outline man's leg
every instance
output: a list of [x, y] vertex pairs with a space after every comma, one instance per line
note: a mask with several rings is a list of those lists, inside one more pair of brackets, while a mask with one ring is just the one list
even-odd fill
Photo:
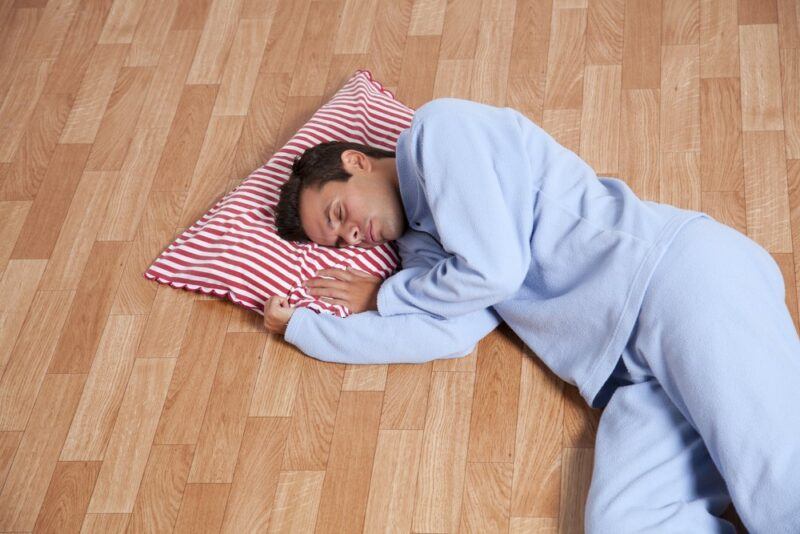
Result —
[[680, 412], [700, 434], [714, 462], [723, 477], [742, 522], [754, 534], [800, 533], [800, 341], [784, 302], [785, 290], [780, 271], [768, 252], [742, 234], [711, 219], [697, 219], [682, 229], [654, 274], [641, 308], [633, 352], [641, 367], [651, 371]]
[[717, 516], [731, 503], [725, 485], [701, 438], [669, 399], [659, 383], [652, 378], [647, 381], [620, 386], [616, 389], [600, 418], [595, 448], [595, 463], [585, 511], [586, 534], [681, 533], [735, 533], [733, 525]]

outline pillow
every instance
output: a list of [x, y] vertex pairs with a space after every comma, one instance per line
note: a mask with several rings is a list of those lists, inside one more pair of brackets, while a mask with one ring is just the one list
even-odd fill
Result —
[[316, 312], [346, 317], [351, 313], [346, 307], [325, 302], [307, 293], [302, 286], [321, 269], [351, 267], [386, 279], [399, 265], [398, 249], [393, 241], [371, 249], [364, 249], [353, 246], [340, 249], [319, 246], [315, 243], [299, 243], [283, 240], [277, 235], [274, 222], [274, 210], [279, 198], [280, 187], [289, 177], [293, 160], [308, 148], [322, 142], [334, 140], [350, 141], [395, 151], [397, 136], [410, 125], [414, 110], [401, 103], [366, 70], [357, 70], [339, 91], [309, 119], [285, 145], [223, 198], [161, 253], [144, 274], [146, 278], [181, 289], [215, 295], [262, 314], [266, 300], [273, 295], [287, 295], [291, 305], [310, 308]]

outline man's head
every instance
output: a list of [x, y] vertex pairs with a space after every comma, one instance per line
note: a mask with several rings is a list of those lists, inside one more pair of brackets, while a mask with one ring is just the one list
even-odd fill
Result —
[[277, 233], [282, 239], [305, 242], [312, 241], [320, 245], [333, 247], [354, 245], [366, 248], [371, 248], [400, 237], [406, 229], [407, 223], [401, 200], [395, 163], [395, 153], [355, 143], [343, 142], [326, 142], [310, 148], [294, 161], [290, 178], [282, 187], [276, 210]]

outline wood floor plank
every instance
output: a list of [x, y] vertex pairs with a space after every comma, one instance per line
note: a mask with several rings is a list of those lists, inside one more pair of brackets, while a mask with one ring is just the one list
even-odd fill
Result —
[[699, 44], [699, 22], [700, 0], [673, 0], [662, 3], [663, 10], [662, 19], [662, 45], [695, 44]]
[[129, 51], [124, 64], [127, 67], [141, 67], [157, 65], [162, 52], [165, 48], [165, 42], [178, 6], [178, 0], [146, 0], [132, 39], [130, 43]]
[[407, 37], [407, 31], [410, 21], [414, 0], [379, 0], [370, 45], [370, 64], [374, 66], [373, 74], [383, 81], [387, 87], [398, 87], [404, 60], [404, 53]]
[[544, 112], [542, 127], [561, 145], [577, 154], [580, 150], [581, 126], [581, 117], [582, 113], [580, 109], [570, 110], [548, 110]]
[[492, 336], [491, 343], [481, 344], [477, 361], [470, 425], [468, 451], [468, 462], [513, 462], [514, 458], [522, 353], [522, 349], [519, 338], [505, 334], [500, 336]]
[[147, 322], [136, 352], [138, 357], [165, 357], [178, 358], [184, 333], [188, 324], [195, 296], [186, 292], [175, 291], [171, 286], [158, 286], [150, 312], [147, 316]]
[[701, 187], [703, 191], [740, 191], [744, 189], [743, 175], [740, 92], [738, 78], [716, 78], [714, 79], [701, 79], [700, 87], [701, 91]]
[[28, 201], [0, 201], [0, 268], [5, 269], [10, 258], [14, 247], [31, 207], [32, 202]]
[[221, 78], [225, 62], [231, 47], [236, 29], [242, 0], [213, 0], [207, 18], [186, 83], [193, 84], [219, 84]]
[[247, 419], [258, 364], [265, 345], [267, 333], [228, 333], [225, 338], [220, 359], [194, 454], [194, 458], [188, 481], [192, 483], [232, 483], [237, 459]]
[[[152, 193], [148, 196], [142, 217], [135, 232], [128, 257], [123, 272], [120, 286], [116, 294], [110, 314], [133, 314], [142, 315], [150, 313], [155, 296], [159, 285], [143, 276], [144, 272], [169, 243], [172, 243], [178, 234], [175, 229], [180, 211], [183, 207], [185, 195], [179, 192], [175, 193]], [[179, 321], [181, 316], [177, 314], [171, 319]], [[181, 322], [176, 322], [174, 326], [179, 329]]]
[[623, 60], [623, 33], [625, 14], [625, 0], [599, 0], [589, 2], [587, 15], [586, 58], [586, 64], [610, 64], [621, 65]]
[[546, 91], [544, 105], [545, 109], [580, 109], [582, 104], [586, 25], [587, 14], [585, 9], [554, 9], [553, 13], [548, 60]]
[[175, 114], [161, 159], [152, 184], [151, 191], [186, 191], [191, 181], [192, 174], [196, 165], [217, 93], [216, 85], [185, 85]]
[[44, 379], [35, 403], [30, 411], [31, 416], [23, 435], [0, 495], [0, 531], [29, 531], [33, 529], [57, 463], [58, 453], [66, 434], [84, 383], [85, 375], [47, 375]]
[[553, 518], [510, 517], [510, 521], [509, 534], [558, 534], [558, 520]]
[[417, 365], [409, 364], [394, 364], [389, 366], [387, 376], [380, 429], [420, 429], [424, 428], [432, 368], [431, 362]]
[[36, 32], [27, 47], [26, 54], [27, 59], [47, 60], [56, 58], [59, 53], [70, 25], [80, 5], [80, 0], [54, 0], [47, 2], [37, 27]]
[[579, 533], [584, 531], [584, 506], [592, 474], [594, 450], [585, 448], [565, 448], [563, 455], [563, 465], [561, 500], [559, 519], [559, 533]]
[[732, 192], [703, 192], [702, 197], [702, 201], [703, 211], [711, 216], [718, 221], [731, 227], [744, 234], [747, 234], [746, 204], [744, 190]]
[[620, 122], [620, 149], [619, 160], [620, 176], [641, 199], [658, 200], [660, 193], [660, 120], [661, 96], [659, 90], [653, 89], [622, 90]]
[[383, 395], [382, 392], [350, 391], [343, 391], [340, 398], [322, 492], [320, 499], [316, 531], [336, 533], [352, 529], [360, 532], [363, 527], [367, 503], [375, 449], [377, 441]]
[[782, 103], [781, 70], [778, 44], [777, 25], [765, 25], [739, 26], [739, 37], [741, 56], [740, 76], [741, 80], [742, 128], [745, 131], [784, 130]]
[[193, 445], [154, 445], [151, 449], [129, 524], [128, 532], [171, 532], [177, 518], [193, 455]]
[[746, 25], [769, 24], [777, 23], [777, 9], [776, 0], [739, 0], [738, 11], [739, 25]]
[[372, 470], [370, 487], [364, 525], [364, 532], [375, 532], [395, 529], [402, 532], [410, 532], [413, 515], [414, 498], [422, 448], [423, 430], [395, 430], [387, 429], [379, 431]]
[[346, 366], [342, 387], [342, 391], [383, 391], [385, 387], [388, 365], [357, 365], [355, 364]]
[[66, 124], [61, 134], [59, 143], [92, 143], [95, 138], [124, 60], [128, 50], [128, 44], [98, 44], [94, 49]]
[[238, 116], [211, 116], [204, 140], [199, 159], [194, 170], [182, 213], [178, 220], [178, 226], [191, 226], [224, 195], [228, 192], [228, 183], [231, 176], [230, 169], [236, 147], [244, 122], [244, 117]]
[[426, 36], [441, 35], [446, 13], [446, 0], [422, 0], [414, 3], [408, 31], [408, 36]]
[[169, 128], [173, 122], [184, 88], [184, 83], [193, 59], [200, 36], [199, 30], [177, 30], [168, 32], [163, 51], [160, 56], [137, 123], [137, 128]]
[[23, 434], [23, 431], [0, 431], [0, 487], [5, 484], [5, 481], [16, 453]]
[[101, 462], [63, 462], [59, 461], [56, 465], [46, 494], [33, 529], [34, 533], [50, 533], [79, 532], [81, 528], [88, 503], [101, 466]]
[[783, 49], [800, 47], [800, 7], [795, 0], [777, 0], [780, 47]]
[[123, 67], [120, 71], [114, 89], [111, 94], [86, 166], [86, 170], [119, 170], [122, 166], [134, 134], [130, 126], [132, 121], [136, 120], [141, 110], [147, 90], [153, 78], [153, 67]]
[[597, 428], [602, 410], [589, 407], [575, 386], [565, 384], [563, 388], [563, 417], [562, 426], [563, 430], [562, 437], [562, 447], [593, 447], [595, 442]]
[[312, 532], [316, 523], [317, 513], [325, 472], [321, 471], [285, 471], [280, 473], [274, 504], [270, 515], [269, 528], [269, 533], [292, 532]]
[[587, 66], [585, 70], [585, 79], [581, 122], [580, 155], [595, 171], [599, 175], [619, 175], [618, 159], [620, 138], [620, 121], [622, 68], [618, 65], [602, 65], [600, 66]]
[[800, 160], [787, 160], [787, 175], [790, 209], [790, 221], [792, 232], [793, 251], [795, 271], [795, 284], [797, 288], [798, 314], [800, 316]]
[[0, 382], [0, 430], [25, 430], [41, 386], [45, 379], [45, 373], [66, 320], [67, 314], [75, 293], [74, 291], [37, 291], [11, 353]]
[[291, 81], [291, 76], [284, 73], [272, 74], [262, 70], [257, 77], [249, 112], [244, 122], [237, 146], [232, 165], [234, 177], [243, 178], [266, 162], [276, 149], [275, 144], [284, 108], [286, 104]]
[[118, 286], [130, 247], [129, 242], [95, 242], [90, 253], [88, 261], [80, 280], [61, 336], [56, 347], [56, 351], [50, 363], [48, 373], [88, 373], [95, 355]]
[[[233, 534], [241, 532], [265, 532], [270, 521], [282, 463], [285, 443], [288, 433], [290, 422], [288, 418], [276, 417], [249, 417], [247, 422], [229, 496], [221, 531]], [[300, 515], [292, 512], [308, 504], [301, 501], [281, 502], [284, 504], [280, 510], [281, 523], [292, 525], [300, 521]], [[311, 497], [306, 493], [301, 492], [297, 497]], [[312, 509], [316, 516], [316, 505]], [[318, 486], [321, 490], [321, 479]]]
[[117, 181], [118, 172], [95, 172], [84, 172], [79, 182], [41, 281], [40, 288], [46, 290], [69, 289], [77, 289], [82, 274], [91, 253], [93, 244], [99, 230], [113, 188]]
[[60, 456], [61, 461], [102, 460], [114, 427], [115, 422], [134, 364], [135, 348], [142, 331], [144, 321], [144, 317], [119, 315], [109, 317], [87, 377], [83, 392]]
[[436, 67], [440, 40], [440, 36], [409, 36], [406, 40], [403, 61], [403, 65], [396, 94], [397, 98], [410, 107], [415, 109], [430, 100], [435, 82]]
[[736, 4], [737, 0], [701, 0], [700, 11], [699, 41], [700, 45], [700, 66], [702, 78], [739, 77], [739, 50], [738, 25]]
[[[309, 11], [298, 52], [299, 57], [307, 58], [307, 60], [299, 63], [293, 75], [289, 92], [289, 96], [320, 96], [324, 94], [325, 88], [326, 76], [329, 69], [332, 57], [338, 43], [336, 39], [337, 25], [330, 22], [340, 20], [344, 6], [343, 0], [315, 2], [310, 3]], [[371, 21], [367, 18], [359, 18], [359, 25], [365, 26], [366, 30], [371, 30]], [[361, 5], [362, 11], [359, 17], [369, 17], [372, 10], [366, 5]], [[362, 30], [363, 34], [369, 37], [369, 33]], [[375, 2], [369, 2], [373, 7]], [[360, 38], [357, 34], [353, 38]]]
[[632, 89], [659, 88], [661, 81], [661, 0], [625, 0], [625, 22], [623, 34], [623, 72], [622, 89]]
[[240, 21], [233, 42], [221, 80], [212, 115], [232, 115], [247, 116], [259, 68], [263, 55], [266, 42], [266, 37], [273, 19], [246, 19]]
[[781, 49], [781, 62], [784, 124], [785, 128], [786, 156], [791, 159], [800, 159], [800, 49]]
[[542, 118], [546, 86], [546, 80], [552, 12], [551, 0], [539, 1], [527, 0], [518, 2], [515, 18], [509, 72], [507, 103], [525, 114], [535, 122], [541, 122]]
[[[369, 51], [369, 46], [373, 30], [378, 2], [367, 0], [346, 0], [342, 2], [335, 2], [332, 8], [334, 17], [328, 21], [340, 20], [338, 24], [330, 24], [335, 32], [333, 39], [332, 53], [339, 54], [352, 54], [365, 53]], [[318, 11], [322, 6], [316, 7], [312, 4], [311, 12], [316, 16], [325, 16], [325, 10]], [[317, 42], [324, 43], [326, 39], [321, 39]]]
[[96, 44], [111, 6], [111, 1], [106, 0], [83, 3], [77, 11], [74, 16], [47, 81], [44, 90], [44, 94], [67, 94], [73, 97], [78, 93], [82, 81], [88, 67]]
[[699, 75], [699, 48], [694, 45], [671, 45], [662, 47], [662, 58], [661, 111], [660, 123], [661, 127], [661, 152], [700, 151], [700, 98]]
[[88, 507], [87, 513], [131, 513], [147, 461], [156, 427], [175, 365], [175, 359], [152, 359], [136, 359], [127, 386], [105, 454], [103, 464]]
[[85, 516], [84, 522], [81, 529], [80, 534], [125, 534], [129, 520], [129, 514], [122, 514], [90, 513]]
[[481, 462], [467, 462], [466, 479], [461, 514], [460, 531], [477, 532], [507, 532], [509, 528], [509, 514], [513, 468], [513, 463]]
[[115, 0], [106, 20], [103, 30], [99, 38], [98, 43], [103, 44], [115, 44], [132, 43], [137, 25], [144, 9], [146, 0]]
[[225, 332], [230, 314], [230, 307], [225, 303], [218, 301], [195, 301], [189, 323], [169, 388], [155, 437], [154, 443], [165, 444], [196, 444], [225, 338]]
[[293, 407], [299, 386], [301, 374], [306, 356], [289, 345], [271, 336], [267, 342], [261, 360], [249, 411], [250, 416], [271, 417], [291, 417]]
[[9, 15], [4, 22], [4, 31], [0, 39], [0, 102], [4, 98], [16, 76], [17, 71], [22, 64], [22, 59], [42, 17], [43, 9], [39, 8], [9, 8]]
[[473, 396], [474, 375], [470, 373], [436, 373], [432, 375], [424, 432], [423, 442], [415, 500], [412, 528], [414, 532], [452, 532], [458, 528], [465, 480], [465, 468], [467, 457], [467, 440], [469, 432], [469, 421]]
[[45, 175], [59, 137], [69, 115], [73, 98], [67, 94], [48, 94], [44, 93], [40, 98], [34, 110], [26, 130], [23, 135], [12, 162], [0, 183], [0, 197], [4, 200], [33, 200], [38, 192]]
[[439, 60], [472, 60], [475, 56], [479, 29], [481, 22], [481, 11], [468, 0], [456, 0], [447, 2], [441, 35], [441, 42], [439, 56]]
[[81, 178], [89, 152], [90, 145], [57, 145], [39, 190], [31, 206], [17, 240], [12, 254], [12, 258], [45, 259], [51, 256], [61, 228]]
[[54, 60], [25, 60], [20, 66], [8, 92], [0, 107], [0, 136], [4, 141], [0, 146], [0, 162], [5, 163], [12, 162], [34, 110], [41, 95], [52, 64]]
[[519, 451], [537, 450], [537, 454], [516, 454], [514, 458], [514, 472], [510, 516], [557, 517], [559, 513], [559, 494], [562, 483], [561, 461], [563, 424], [563, 399], [561, 395], [563, 384], [526, 348], [522, 363], [519, 405], [530, 408], [519, 411], [517, 425], [516, 446]]
[[303, 361], [299, 386], [295, 399], [281, 470], [325, 470], [328, 462], [344, 371], [344, 364], [333, 364], [306, 357]]
[[0, 294], [4, 296], [0, 304], [0, 377], [8, 362], [13, 348], [29, 310], [38, 287], [47, 262], [46, 260], [11, 260], [0, 278]]
[[469, 98], [474, 101], [496, 106], [505, 107], [507, 100], [510, 54], [512, 47], [512, 33], [514, 25], [513, 18], [485, 19], [479, 29], [475, 55], [470, 82], [470, 91]]
[[191, 534], [202, 533], [215, 533], [220, 531], [229, 491], [231, 484], [204, 484], [187, 484], [176, 523], [174, 532]]
[[699, 211], [701, 207], [701, 184], [699, 154], [695, 152], [670, 152], [661, 154], [661, 188], [660, 201], [666, 203], [686, 209]]
[[133, 240], [146, 207], [149, 190], [164, 148], [168, 132], [167, 128], [153, 128], [149, 129], [139, 129], [135, 131], [124, 162], [120, 171], [119, 180], [113, 192], [97, 239], [104, 240], [129, 241]]
[[783, 131], [769, 132], [748, 132], [743, 132], [743, 151], [745, 186], [747, 205], [747, 234], [770, 252], [791, 252], [792, 248], [784, 138]]

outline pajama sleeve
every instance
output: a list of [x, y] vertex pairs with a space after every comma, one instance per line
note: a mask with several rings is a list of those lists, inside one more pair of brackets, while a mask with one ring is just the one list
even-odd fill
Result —
[[[417, 363], [433, 360], [462, 357], [472, 352], [476, 344], [500, 324], [501, 318], [492, 308], [486, 308], [451, 319], [441, 319], [422, 312], [383, 317], [375, 311], [362, 312], [343, 318], [326, 314], [318, 314], [306, 308], [296, 308], [286, 329], [285, 339], [308, 355], [323, 361], [353, 364]], [[403, 271], [421, 274], [442, 257], [443, 253], [429, 234], [408, 230], [397, 242], [403, 265]]]
[[455, 99], [438, 99], [422, 106], [415, 115], [408, 139], [408, 149], [436, 227], [445, 256], [430, 268], [419, 271], [400, 271], [386, 280], [379, 290], [377, 301], [378, 311], [383, 317], [422, 311], [440, 318], [451, 318], [486, 308], [507, 299], [522, 285], [531, 263], [530, 242], [533, 224], [533, 189], [530, 164], [518, 119], [510, 108], [500, 109]]

